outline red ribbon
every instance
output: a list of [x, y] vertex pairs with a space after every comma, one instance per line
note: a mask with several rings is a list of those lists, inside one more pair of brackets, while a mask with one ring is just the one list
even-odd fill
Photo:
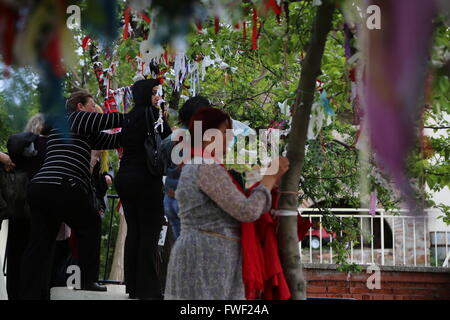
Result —
[[216, 16], [214, 19], [215, 34], [217, 34], [219, 31], [219, 18]]
[[196, 21], [195, 24], [199, 32], [201, 32], [203, 28], [202, 25], [203, 24], [199, 21]]
[[245, 42], [246, 38], [246, 23], [247, 22], [243, 21], [243, 39]]
[[257, 21], [258, 15], [257, 17], [257, 12], [256, 8], [253, 8], [253, 25], [252, 42], [252, 49], [255, 50], [257, 49], [257, 42], [258, 34], [257, 25]]
[[129, 27], [130, 15], [130, 8], [127, 8], [125, 11], [124, 16], [125, 22], [123, 35], [123, 39], [126, 40], [128, 39], [129, 31]]
[[13, 46], [15, 35], [15, 21], [17, 21], [18, 17], [17, 13], [1, 3], [0, 4], [0, 21], [2, 20], [4, 21], [3, 28], [0, 33], [2, 37], [0, 47], [0, 51], [2, 51], [3, 58], [6, 65], [11, 65], [13, 60]]
[[272, 9], [276, 15], [280, 15], [282, 11], [282, 10], [281, 6], [278, 6], [275, 0], [268, 0], [266, 3], [266, 14], [267, 14], [271, 7]]
[[167, 49], [165, 49], [164, 54], [164, 59], [167, 66], [169, 66], [168, 54]]
[[142, 12], [139, 12], [139, 15], [145, 22], [150, 23], [151, 21], [151, 19], [146, 15]]
[[82, 41], [81, 48], [82, 46], [83, 50], [86, 50], [91, 40], [92, 40], [90, 36], [88, 35], [84, 37]]

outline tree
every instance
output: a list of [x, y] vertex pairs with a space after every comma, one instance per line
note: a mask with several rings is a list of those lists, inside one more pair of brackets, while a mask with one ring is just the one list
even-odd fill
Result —
[[288, 140], [288, 149], [287, 156], [290, 161], [290, 169], [283, 178], [280, 187], [282, 191], [278, 209], [288, 210], [294, 212], [294, 216], [280, 216], [279, 236], [280, 252], [285, 274], [294, 299], [306, 299], [306, 285], [302, 272], [298, 247], [297, 224], [298, 192], [298, 187], [305, 157], [305, 149], [307, 138], [307, 134], [316, 84], [316, 80], [320, 73], [322, 58], [328, 33], [331, 29], [333, 13], [335, 7], [334, 3], [324, 3], [318, 8], [307, 53], [303, 63], [295, 104], [291, 131]]

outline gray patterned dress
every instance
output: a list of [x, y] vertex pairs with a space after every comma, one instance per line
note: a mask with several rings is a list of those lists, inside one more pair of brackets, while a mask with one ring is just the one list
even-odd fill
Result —
[[257, 220], [263, 212], [269, 211], [271, 204], [271, 195], [268, 189], [262, 185], [256, 187], [248, 198], [241, 193], [233, 183], [225, 168], [215, 164], [186, 164], [183, 168], [175, 195], [179, 205], [179, 215], [181, 222], [181, 232], [172, 249], [168, 267], [165, 294], [165, 299], [191, 299], [195, 300], [212, 299], [240, 300], [245, 299], [244, 287], [242, 277], [242, 262], [240, 238], [240, 222], [248, 222]]

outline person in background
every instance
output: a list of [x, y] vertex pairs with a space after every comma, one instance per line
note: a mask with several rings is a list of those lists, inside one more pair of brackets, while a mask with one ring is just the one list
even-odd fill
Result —
[[[6, 253], [7, 267], [7, 277], [6, 281], [8, 296], [8, 300], [18, 300], [19, 296], [20, 274], [20, 265], [29, 240], [30, 230], [30, 221], [29, 217], [10, 217], [8, 225], [7, 249]], [[35, 175], [42, 165], [44, 161], [46, 150], [46, 132], [44, 129], [45, 123], [43, 115], [39, 113], [30, 118], [23, 132], [34, 134], [33, 149], [37, 151], [36, 156], [25, 156], [23, 152], [10, 152], [15, 164], [15, 170], [21, 170], [25, 171], [30, 179]], [[23, 190], [25, 195], [26, 190]]]
[[[162, 290], [156, 267], [156, 258], [158, 242], [164, 218], [162, 176], [153, 176], [148, 169], [146, 161], [147, 156], [144, 147], [144, 142], [147, 136], [147, 124], [152, 129], [154, 125], [149, 114], [149, 123], [146, 123], [145, 109], [152, 112], [156, 121], [160, 115], [159, 103], [162, 98], [158, 92], [162, 91], [159, 81], [155, 79], [138, 80], [132, 87], [132, 91], [134, 102], [134, 107], [129, 113], [130, 118], [123, 128], [121, 137], [123, 152], [115, 182], [116, 189], [122, 203], [127, 226], [124, 254], [124, 270], [126, 291], [131, 299], [162, 299]], [[171, 130], [165, 118], [162, 116], [162, 125], [158, 129], [162, 139], [171, 134]]]
[[[110, 185], [112, 185], [112, 179], [113, 175], [110, 169], [108, 161], [108, 150], [91, 150], [90, 168], [92, 193], [95, 199], [93, 199], [95, 211], [103, 218], [106, 210], [105, 195]], [[61, 262], [66, 261], [66, 263], [59, 263], [64, 268], [56, 267], [59, 272], [53, 275], [52, 286], [65, 286], [67, 276], [66, 271], [66, 267], [69, 265], [79, 265], [79, 258], [78, 241], [76, 233], [71, 230], [67, 225], [64, 230], [63, 226], [58, 234], [57, 249], [59, 244], [63, 245], [68, 250], [64, 251], [60, 251]], [[97, 103], [95, 106], [95, 112], [99, 113], [103, 113], [102, 109]], [[98, 241], [101, 242], [101, 233], [98, 233], [99, 239]]]
[[[90, 162], [92, 178], [92, 184], [99, 203], [100, 208], [99, 213], [102, 217], [106, 209], [105, 197], [108, 189], [113, 183], [113, 170], [109, 163], [108, 150], [92, 150], [91, 155], [91, 162]], [[96, 112], [103, 113], [103, 109], [98, 105], [96, 105]]]
[[[183, 167], [175, 195], [179, 205], [179, 216], [181, 220], [181, 233], [174, 245], [171, 252], [166, 283], [165, 299], [176, 299], [201, 300], [205, 299], [222, 300], [245, 300], [245, 293], [242, 275], [241, 234], [240, 222], [254, 222], [271, 207], [271, 190], [277, 181], [288, 169], [289, 163], [287, 158], [279, 158], [272, 164], [279, 167], [275, 175], [264, 175], [260, 184], [253, 189], [247, 198], [238, 188], [222, 163], [228, 145], [227, 130], [232, 128], [232, 121], [227, 113], [215, 108], [203, 108], [195, 113], [191, 119], [189, 129], [192, 141], [196, 140], [194, 129], [194, 121], [202, 121], [201, 139], [203, 143], [200, 150], [193, 149], [193, 158], [200, 158], [200, 164], [186, 162]], [[218, 129], [222, 134], [214, 139], [214, 144], [222, 144], [223, 154], [213, 153], [210, 158], [202, 152], [212, 142], [203, 140], [204, 132], [209, 129]], [[203, 159], [214, 160], [213, 164], [206, 164]]]
[[[171, 226], [175, 240], [177, 239], [180, 233], [180, 220], [178, 216], [178, 211], [179, 209], [177, 200], [175, 198], [175, 193], [180, 175], [181, 171], [180, 167], [172, 162], [171, 155], [172, 150], [176, 142], [172, 140], [172, 136], [176, 131], [162, 141], [161, 148], [164, 159], [166, 176], [164, 187], [164, 212]], [[181, 108], [179, 112], [179, 121], [181, 125], [180, 130], [188, 130], [189, 126], [189, 121], [194, 113], [201, 108], [212, 106], [207, 98], [201, 96], [197, 96], [187, 100]]]
[[77, 235], [79, 243], [81, 282], [81, 290], [100, 291], [107, 291], [106, 287], [97, 284], [99, 269], [99, 264], [101, 221], [100, 215], [94, 209], [90, 191], [91, 177], [90, 169], [91, 149], [98, 150], [115, 149], [120, 147], [119, 134], [108, 134], [102, 131], [121, 127], [128, 116], [120, 113], [104, 114], [96, 113], [93, 98], [90, 94], [84, 91], [78, 91], [73, 93], [67, 101], [67, 125], [63, 124], [53, 127], [49, 133], [47, 143], [47, 151], [43, 166], [32, 179], [28, 191], [28, 198], [31, 209], [31, 231], [30, 240], [22, 262], [21, 272], [20, 299], [50, 299], [49, 289], [52, 255], [58, 231], [62, 222], [66, 223]]

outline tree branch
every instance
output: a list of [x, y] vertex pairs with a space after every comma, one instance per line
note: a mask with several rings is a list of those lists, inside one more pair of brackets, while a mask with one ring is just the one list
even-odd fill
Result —
[[[321, 63], [328, 34], [331, 28], [335, 4], [331, 2], [325, 1], [317, 9], [313, 29], [306, 56], [302, 64], [301, 73], [294, 109], [291, 132], [289, 136], [287, 156], [290, 162], [290, 167], [287, 173], [282, 178], [280, 189], [290, 192], [298, 191], [303, 166], [305, 158], [305, 148], [309, 123], [317, 78], [321, 71]], [[279, 224], [278, 239], [282, 264], [291, 293], [294, 300], [301, 300], [306, 299], [306, 284], [303, 274], [298, 247], [297, 220], [296, 216], [279, 217]], [[279, 201], [279, 208], [296, 211], [298, 206], [298, 197], [291, 193], [283, 193]]]

